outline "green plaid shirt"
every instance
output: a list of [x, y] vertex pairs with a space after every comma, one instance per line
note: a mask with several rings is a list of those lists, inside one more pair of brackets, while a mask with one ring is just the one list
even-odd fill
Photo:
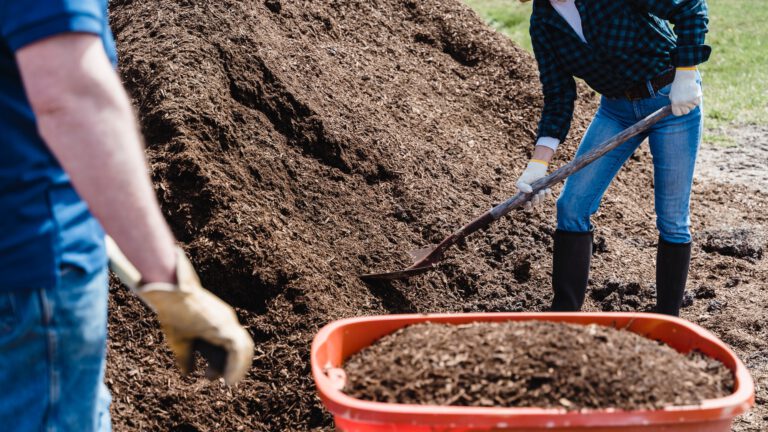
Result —
[[[608, 97], [622, 97], [625, 90], [645, 82], [673, 67], [698, 65], [708, 59], [712, 48], [704, 44], [708, 21], [708, 11], [706, 0], [575, 0], [581, 18], [586, 44], [582, 41], [571, 27], [554, 9], [548, 0], [534, 0], [530, 31], [544, 94], [544, 107], [538, 130], [538, 137], [550, 136], [564, 141], [570, 127], [576, 95], [575, 77], [581, 78], [596, 91]], [[669, 24], [674, 24], [674, 32]]]

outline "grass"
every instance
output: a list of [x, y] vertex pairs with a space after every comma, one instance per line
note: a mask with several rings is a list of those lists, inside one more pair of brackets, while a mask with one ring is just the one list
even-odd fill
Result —
[[490, 25], [508, 36], [518, 44], [529, 51], [532, 51], [531, 43], [528, 31], [529, 27], [529, 19], [532, 7], [530, 3], [523, 4], [516, 0], [463, 0], [467, 4], [480, 14]]
[[768, 19], [768, 8], [764, 0], [710, 0], [711, 31], [707, 40], [713, 47], [713, 54], [708, 62], [701, 67], [705, 82], [706, 110], [708, 117], [716, 121], [727, 122], [768, 124], [768, 42], [768, 28], [765, 24]]
[[[710, 11], [710, 32], [707, 37], [707, 43], [713, 47], [713, 53], [709, 61], [701, 66], [705, 90], [705, 110], [708, 120], [708, 126], [715, 127], [733, 123], [768, 124], [768, 41], [768, 25], [768, 6], [764, 0], [708, 0]], [[506, 34], [524, 48], [532, 50], [528, 34], [528, 19], [531, 8], [531, 3], [520, 4], [517, 0], [464, 0], [467, 4], [475, 9], [496, 29]]]
[[714, 129], [710, 128], [706, 128], [704, 133], [703, 140], [705, 143], [714, 145], [722, 148], [737, 147], [738, 143], [736, 139], [721, 128]]

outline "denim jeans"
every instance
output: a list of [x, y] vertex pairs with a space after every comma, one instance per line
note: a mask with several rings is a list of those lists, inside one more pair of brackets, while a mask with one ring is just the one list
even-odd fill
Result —
[[105, 365], [107, 326], [107, 306], [108, 284], [106, 268], [88, 275], [77, 267], [64, 266], [61, 271], [59, 286], [51, 290], [32, 289], [0, 293], [0, 430], [11, 432], [65, 431], [80, 432], [112, 430], [109, 412], [110, 394], [103, 381]]
[[[653, 126], [649, 131], [628, 141], [568, 178], [557, 202], [557, 226], [560, 230], [572, 232], [588, 232], [592, 230], [591, 217], [598, 209], [602, 198], [609, 185], [627, 159], [631, 156], [645, 138], [649, 138], [650, 150], [653, 157], [656, 222], [660, 237], [667, 242], [678, 244], [691, 242], [690, 225], [690, 198], [695, 162], [702, 134], [702, 110], [700, 105], [686, 115], [678, 117], [670, 116]], [[577, 156], [585, 153], [655, 111], [670, 103], [668, 96], [671, 85], [661, 89], [651, 97], [642, 100], [614, 99], [603, 97], [600, 106], [577, 151]]]

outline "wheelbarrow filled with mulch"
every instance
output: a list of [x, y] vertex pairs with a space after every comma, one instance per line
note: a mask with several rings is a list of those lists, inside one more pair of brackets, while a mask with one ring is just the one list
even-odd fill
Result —
[[729, 432], [734, 418], [754, 405], [754, 384], [746, 368], [733, 352], [711, 333], [685, 320], [662, 315], [634, 313], [504, 313], [480, 314], [395, 315], [341, 320], [327, 325], [314, 338], [311, 354], [312, 371], [322, 402], [333, 415], [338, 429], [347, 432], [405, 431], [409, 432], [446, 431], [670, 431]]

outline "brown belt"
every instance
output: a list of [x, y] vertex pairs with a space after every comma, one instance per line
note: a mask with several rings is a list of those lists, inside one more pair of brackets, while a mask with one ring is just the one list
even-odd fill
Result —
[[651, 93], [648, 87], [648, 83], [643, 83], [630, 88], [624, 91], [624, 95], [623, 96], [632, 101], [644, 99], [651, 97], [659, 90], [673, 82], [675, 75], [675, 69], [673, 68], [655, 77], [650, 80], [651, 87], [653, 88], [653, 93]]

